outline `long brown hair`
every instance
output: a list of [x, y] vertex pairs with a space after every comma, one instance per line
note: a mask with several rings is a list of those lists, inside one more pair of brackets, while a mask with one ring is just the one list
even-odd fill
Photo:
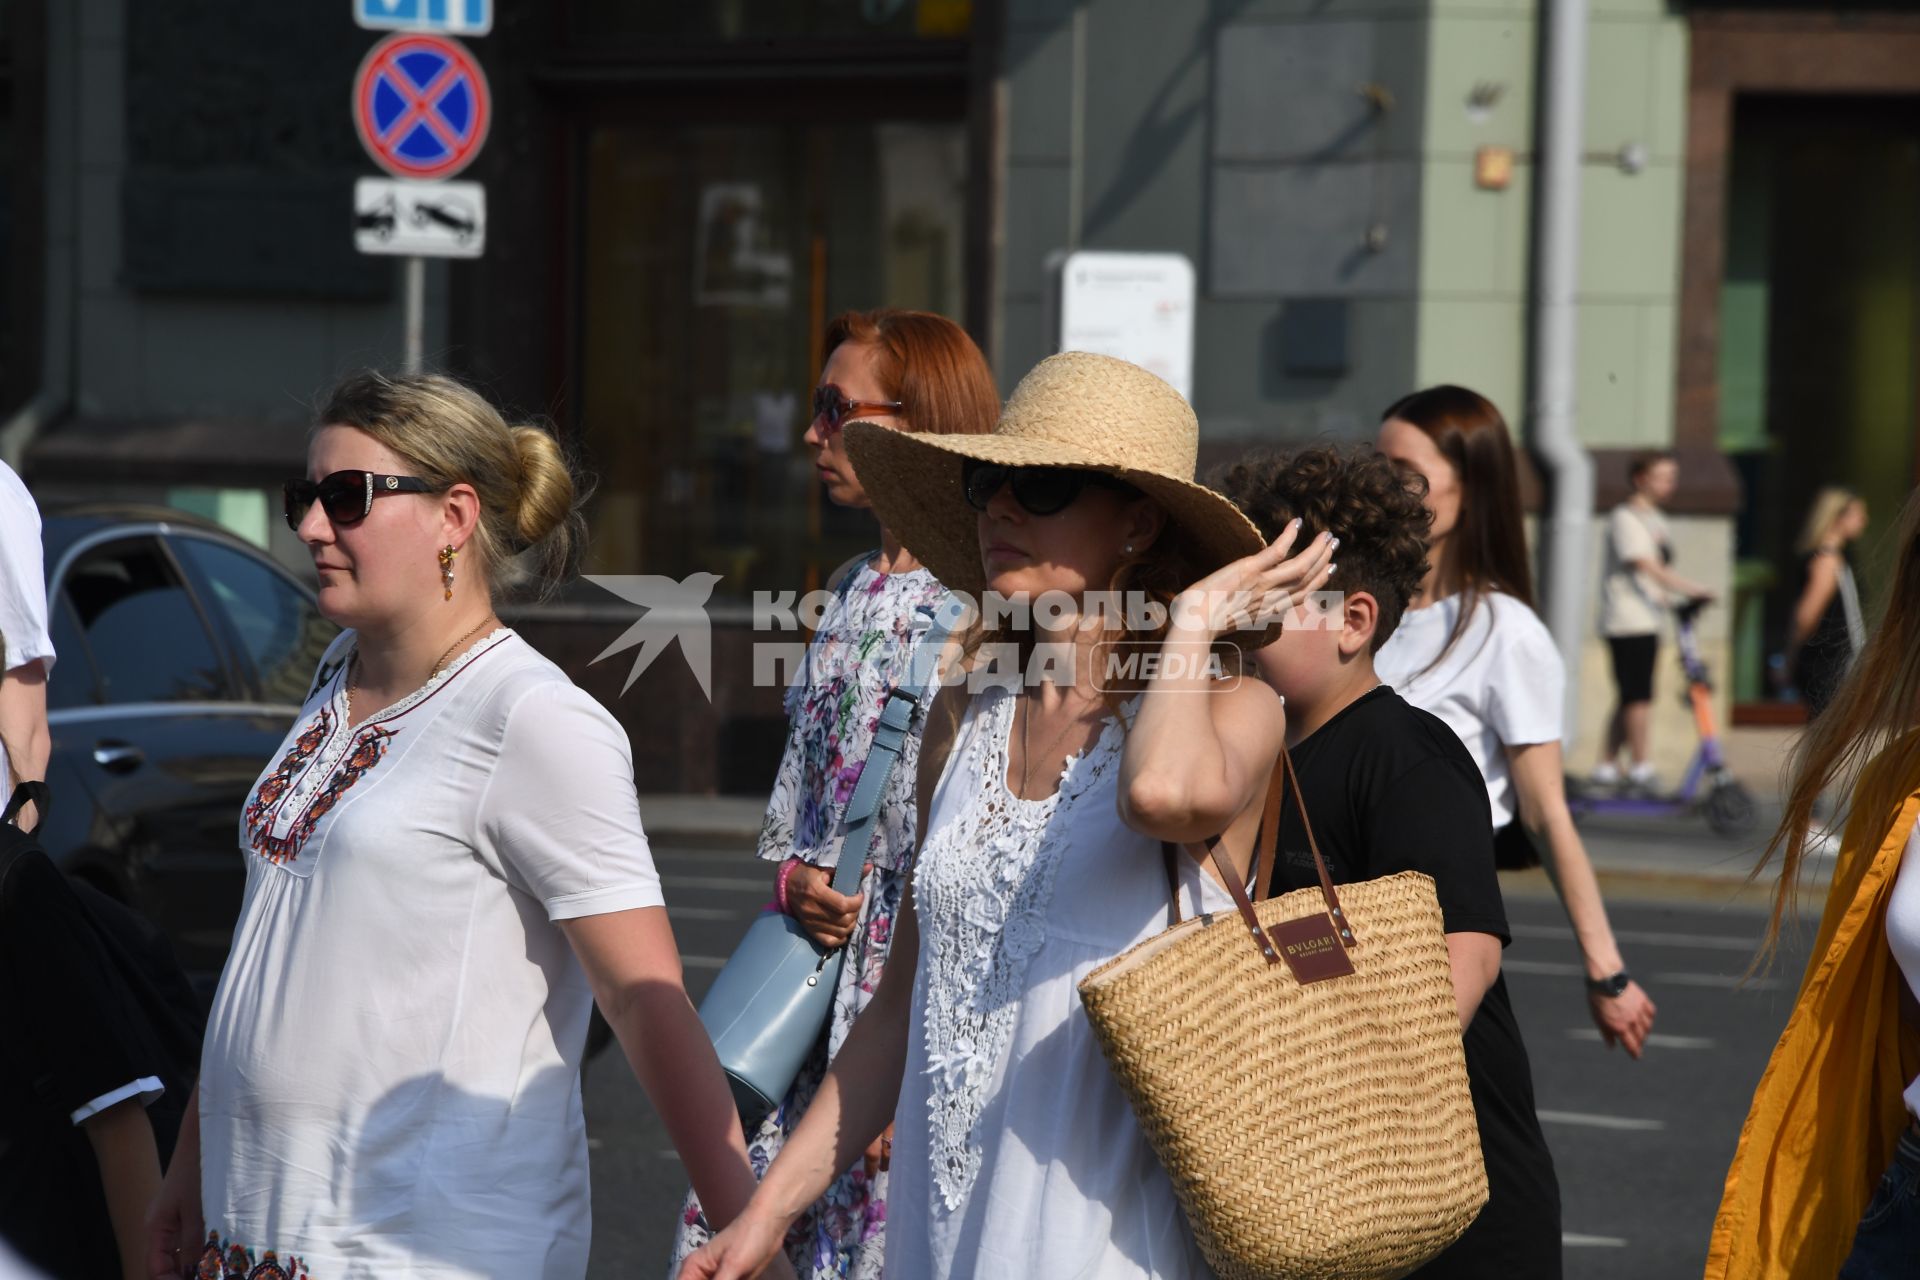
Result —
[[967, 332], [949, 318], [927, 312], [887, 308], [843, 313], [830, 321], [825, 334], [825, 355], [851, 341], [874, 351], [874, 374], [889, 397], [901, 403], [900, 412], [913, 431], [940, 434], [990, 432], [1002, 410], [997, 386], [984, 356]]
[[1425, 433], [1454, 468], [1460, 484], [1459, 513], [1447, 544], [1451, 565], [1439, 566], [1442, 586], [1457, 580], [1464, 599], [1445, 645], [1428, 670], [1446, 658], [1463, 635], [1484, 595], [1495, 590], [1535, 607], [1519, 489], [1519, 465], [1507, 425], [1494, 403], [1468, 388], [1444, 384], [1408, 395], [1387, 408], [1381, 421], [1402, 420]]
[[[1787, 798], [1780, 823], [1754, 871], [1756, 879], [1777, 854], [1782, 862], [1762, 958], [1773, 955], [1784, 916], [1792, 906], [1818, 796], [1837, 784], [1853, 787], [1873, 759], [1908, 736], [1920, 722], [1920, 488], [1905, 501], [1894, 536], [1896, 564], [1885, 599], [1885, 613], [1826, 708], [1810, 724], [1794, 748], [1788, 768]], [[1884, 822], [1883, 814], [1855, 813], [1863, 823]], [[1862, 834], [1884, 834], [1884, 828], [1861, 826]], [[1910, 749], [1920, 745], [1920, 735], [1903, 744]]]

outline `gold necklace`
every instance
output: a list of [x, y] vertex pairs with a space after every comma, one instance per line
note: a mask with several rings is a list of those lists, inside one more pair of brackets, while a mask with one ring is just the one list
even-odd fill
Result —
[[[491, 611], [478, 625], [454, 641], [442, 655], [430, 671], [426, 682], [431, 682], [441, 671], [457, 649], [478, 634], [484, 628], [497, 620]], [[359, 658], [357, 648], [349, 667], [345, 693], [345, 718], [348, 725], [352, 725], [352, 699], [356, 688]]]
[[[1024, 708], [1022, 716], [1022, 738], [1023, 762], [1020, 792], [1020, 799], [1028, 799], [1029, 783], [1032, 755], [1030, 748], [1030, 730], [1032, 707], [1032, 693], [1023, 693], [1021, 697]], [[1062, 731], [1055, 736], [1046, 748], [1047, 755], [1058, 748], [1076, 727], [1083, 727], [1086, 721], [1077, 715]]]

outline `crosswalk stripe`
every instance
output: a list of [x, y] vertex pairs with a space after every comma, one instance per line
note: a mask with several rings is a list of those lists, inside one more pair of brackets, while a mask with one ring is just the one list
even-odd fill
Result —
[[[1779, 989], [1783, 985], [1780, 980], [1764, 978], [1747, 979], [1737, 975], [1724, 975], [1677, 972], [1660, 972], [1644, 976], [1644, 983], [1650, 988], [1662, 986], [1684, 986], [1735, 989], [1750, 991], [1767, 991]], [[1533, 976], [1576, 977], [1585, 975], [1583, 967], [1574, 963], [1539, 961], [1520, 959], [1502, 959], [1502, 969], [1508, 972]]]
[[727, 921], [739, 919], [748, 914], [746, 908], [687, 907], [669, 906], [669, 914], [672, 919], [679, 920]]
[[1625, 1117], [1600, 1114], [1541, 1109], [1536, 1112], [1539, 1120], [1544, 1123], [1625, 1131], [1659, 1131], [1667, 1128], [1664, 1121], [1653, 1119]]
[[1584, 1247], [1617, 1248], [1626, 1247], [1629, 1242], [1623, 1238], [1582, 1234], [1563, 1231], [1563, 1247]]
[[[1614, 936], [1620, 944], [1720, 950], [1751, 954], [1757, 951], [1761, 941], [1756, 937], [1712, 934], [1690, 934], [1671, 932], [1630, 930], [1617, 930]], [[1510, 933], [1516, 938], [1573, 941], [1574, 936], [1568, 928], [1562, 926], [1519, 924], [1510, 924]]]
[[[1652, 1033], [1645, 1040], [1647, 1047], [1674, 1050], [1710, 1050], [1716, 1047], [1717, 1042], [1713, 1038], [1660, 1033]], [[1599, 1029], [1592, 1027], [1577, 1027], [1566, 1030], [1567, 1039], [1597, 1042], [1602, 1038]]]
[[698, 876], [667, 874], [661, 877], [663, 887], [696, 890], [718, 890], [750, 892], [772, 897], [772, 883], [769, 879], [717, 876]]

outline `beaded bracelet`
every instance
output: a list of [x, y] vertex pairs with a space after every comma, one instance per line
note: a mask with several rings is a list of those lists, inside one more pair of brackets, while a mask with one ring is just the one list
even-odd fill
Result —
[[788, 898], [788, 882], [795, 868], [802, 864], [799, 858], [789, 858], [782, 865], [776, 879], [775, 904], [781, 914], [792, 914]]

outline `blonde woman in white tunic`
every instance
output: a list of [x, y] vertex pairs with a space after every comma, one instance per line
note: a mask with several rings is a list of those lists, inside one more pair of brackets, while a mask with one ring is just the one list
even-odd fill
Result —
[[[987, 589], [1033, 614], [962, 645], [977, 676], [1001, 643], [1015, 670], [946, 687], [932, 708], [921, 780], [930, 785], [939, 741], [948, 743], [891, 964], [809, 1111], [739, 1220], [688, 1261], [683, 1277], [735, 1279], [762, 1273], [792, 1219], [891, 1117], [895, 1126], [886, 1272], [901, 1277], [1187, 1278], [1209, 1275], [1167, 1179], [1106, 1065], [1077, 996], [1077, 981], [1106, 960], [1167, 926], [1170, 892], [1160, 844], [1220, 836], [1243, 877], [1263, 794], [1285, 730], [1279, 698], [1258, 680], [1216, 679], [1209, 663], [1236, 671], [1233, 604], [1254, 620], [1279, 614], [1289, 593], [1319, 588], [1332, 570], [1324, 537], [1290, 560], [1291, 530], [1270, 548], [1236, 508], [1192, 482], [1198, 425], [1178, 393], [1142, 369], [1105, 357], [1070, 352], [1043, 362], [1020, 384], [992, 436], [916, 437], [850, 424], [848, 444], [880, 517], [949, 588], [976, 598]], [[1137, 592], [1171, 608], [1170, 622], [1119, 634], [1095, 626], [1101, 592]], [[1226, 889], [1181, 854], [1178, 889], [1186, 911], [1228, 909]], [[1108, 667], [1101, 642], [1119, 640], [1118, 653], [1157, 654], [1155, 671]]]
[[510, 428], [482, 397], [446, 378], [359, 376], [335, 390], [310, 445], [308, 478], [287, 484], [287, 519], [314, 557], [321, 612], [347, 629], [329, 649], [299, 718], [238, 817], [247, 881], [233, 944], [209, 1020], [200, 1080], [150, 1226], [149, 1273], [220, 1280], [446, 1280], [504, 1276], [576, 1280], [586, 1272], [590, 1234], [587, 1160], [578, 1073], [591, 1004], [597, 999], [662, 1116], [704, 1202], [730, 1217], [753, 1185], [732, 1100], [682, 984], [676, 949], [637, 808], [628, 741], [612, 717], [494, 616], [495, 592], [517, 567], [549, 580], [563, 570], [578, 526], [571, 476], [551, 436], [533, 427]]

